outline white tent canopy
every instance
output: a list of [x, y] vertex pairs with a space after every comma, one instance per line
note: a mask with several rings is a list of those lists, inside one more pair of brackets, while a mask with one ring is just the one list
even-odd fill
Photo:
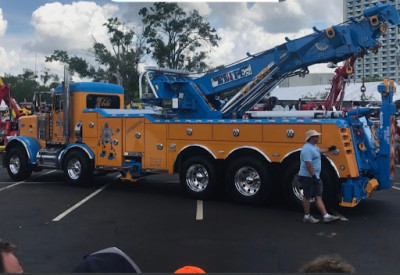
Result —
[[[324, 97], [321, 98], [320, 96], [325, 94], [330, 91], [331, 85], [317, 85], [313, 86], [304, 86], [275, 88], [271, 93], [270, 96], [274, 96], [281, 100], [295, 100], [307, 98], [317, 97], [317, 99], [324, 99]], [[344, 101], [361, 101], [361, 97], [362, 93], [360, 90], [362, 83], [351, 83], [345, 86], [345, 92]], [[382, 82], [368, 82], [364, 84], [366, 89], [365, 96], [367, 101], [381, 101], [381, 95], [377, 90], [377, 86]], [[393, 97], [393, 101], [400, 100], [400, 93], [399, 86], [395, 83], [396, 88], [396, 92]]]

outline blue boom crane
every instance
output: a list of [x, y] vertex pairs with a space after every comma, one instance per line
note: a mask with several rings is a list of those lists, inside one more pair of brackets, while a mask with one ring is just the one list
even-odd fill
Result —
[[[146, 78], [150, 93], [140, 94], [144, 102], [160, 104], [164, 100], [174, 101], [173, 109], [170, 114], [182, 118], [241, 118], [251, 107], [272, 90], [286, 77], [308, 73], [308, 66], [319, 63], [331, 62], [336, 63], [347, 59], [353, 56], [361, 56], [370, 51], [376, 51], [380, 45], [378, 40], [380, 36], [386, 33], [388, 23], [399, 26], [400, 22], [398, 11], [392, 5], [378, 4], [364, 11], [365, 19], [358, 21], [352, 17], [346, 24], [333, 26], [324, 30], [319, 30], [314, 27], [314, 33], [301, 38], [290, 40], [286, 37], [286, 43], [254, 55], [250, 55], [244, 60], [220, 70], [195, 78], [190, 77], [187, 73], [173, 70], [152, 68], [142, 74], [140, 80]], [[235, 94], [227, 101], [221, 101], [224, 94]]]

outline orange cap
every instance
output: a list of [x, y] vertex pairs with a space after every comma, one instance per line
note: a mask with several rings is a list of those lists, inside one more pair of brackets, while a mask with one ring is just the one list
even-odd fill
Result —
[[182, 273], [207, 273], [204, 270], [198, 267], [192, 266], [185, 266], [183, 267], [178, 269], [174, 272], [175, 274]]

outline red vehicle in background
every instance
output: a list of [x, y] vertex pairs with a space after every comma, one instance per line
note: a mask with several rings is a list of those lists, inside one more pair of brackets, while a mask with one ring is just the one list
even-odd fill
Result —
[[[313, 101], [309, 101], [306, 103], [301, 105], [301, 110], [318, 110], [337, 111], [342, 110], [342, 105], [345, 92], [345, 86], [346, 84], [354, 73], [354, 64], [357, 58], [358, 57], [354, 56], [345, 61], [344, 66], [336, 68], [335, 73], [336, 73], [332, 80], [332, 85], [329, 94], [325, 100]], [[365, 88], [363, 84], [360, 91], [365, 93]]]
[[[309, 100], [305, 103], [300, 103], [300, 110], [319, 110], [334, 111], [338, 111], [342, 110], [342, 106], [345, 92], [345, 88], [346, 84], [354, 73], [354, 64], [358, 56], [353, 56], [345, 61], [342, 67], [337, 67], [335, 71], [335, 75], [332, 80], [332, 85], [329, 93], [325, 100]], [[271, 110], [277, 105], [278, 99], [273, 96], [268, 98], [264, 98], [260, 103], [256, 104], [252, 107], [251, 111], [260, 111]], [[365, 92], [365, 87], [363, 84], [361, 87], [361, 92]]]
[[11, 94], [11, 90], [10, 86], [4, 84], [0, 77], [0, 102], [4, 101], [8, 108], [8, 112], [3, 113], [1, 117], [0, 124], [0, 150], [3, 150], [5, 146], [7, 141], [6, 136], [14, 136], [18, 135], [18, 117], [29, 115], [31, 112], [25, 109], [21, 109], [12, 97]]

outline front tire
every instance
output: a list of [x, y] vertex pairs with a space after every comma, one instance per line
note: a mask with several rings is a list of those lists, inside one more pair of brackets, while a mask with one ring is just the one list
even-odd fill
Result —
[[32, 167], [29, 161], [28, 156], [26, 152], [22, 147], [18, 146], [18, 147], [11, 148], [9, 152], [7, 152], [6, 159], [6, 164], [8, 173], [11, 178], [16, 181], [20, 181], [28, 179], [31, 176], [32, 172]]
[[93, 169], [89, 159], [86, 154], [80, 151], [72, 151], [65, 157], [64, 164], [64, 173], [68, 181], [74, 184], [79, 185], [88, 184], [93, 175]]
[[250, 157], [243, 157], [235, 160], [230, 164], [226, 176], [226, 181], [229, 194], [233, 200], [240, 203], [261, 204], [267, 202], [272, 192], [272, 184], [271, 182], [272, 176], [267, 166], [267, 164], [259, 159]]
[[185, 191], [193, 197], [199, 199], [207, 199], [211, 197], [216, 193], [217, 187], [217, 179], [215, 166], [211, 160], [203, 156], [193, 156], [183, 161], [182, 166], [180, 170], [180, 181]]

